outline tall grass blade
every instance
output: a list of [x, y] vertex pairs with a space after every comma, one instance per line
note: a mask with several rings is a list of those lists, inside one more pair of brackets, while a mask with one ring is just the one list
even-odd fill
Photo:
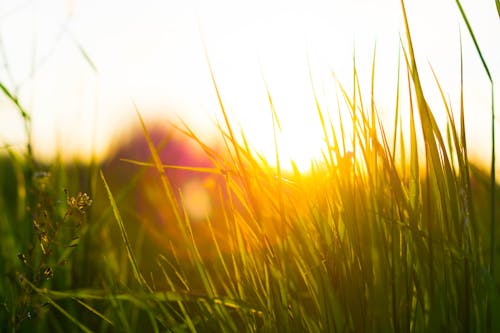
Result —
[[97, 316], [112, 326], [113, 326], [113, 322], [103, 314], [98, 311], [93, 307], [88, 304], [77, 298], [74, 298], [74, 300], [85, 308], [89, 311]]
[[400, 70], [401, 62], [401, 50], [399, 47], [398, 52], [398, 59], [397, 76], [396, 89], [395, 112], [394, 121], [393, 140], [392, 153], [393, 161], [395, 161], [396, 155], [397, 144], [398, 132], [399, 114], [400, 104], [400, 78], [401, 68]]
[[[497, 221], [496, 202], [496, 164], [495, 121], [494, 82], [489, 69], [474, 33], [474, 32], [460, 1], [456, 0], [456, 3], [469, 32], [469, 34], [474, 44], [477, 54], [482, 62], [483, 68], [490, 82], [491, 92], [490, 90], [491, 98], [491, 158], [490, 181], [490, 192], [491, 208], [490, 212], [491, 216], [490, 229], [490, 254], [489, 271], [494, 282], [495, 279], [495, 264], [496, 242], [496, 225]], [[492, 329], [491, 325], [493, 320], [492, 313], [491, 304], [490, 304], [488, 324], [488, 329]], [[495, 0], [497, 11], [500, 17], [500, 4], [499, 0]]]
[[181, 221], [182, 217], [177, 203], [175, 199], [175, 196], [170, 183], [166, 175], [158, 152], [152, 141], [144, 121], [136, 105], [134, 104], [135, 111], [140, 123], [145, 138], [149, 149], [153, 159], [154, 164], [156, 168], [161, 181], [162, 187], [164, 191], [171, 208], [174, 214], [175, 221]]
[[[456, 3], [458, 7], [465, 24], [469, 32], [469, 34], [474, 44], [477, 53], [480, 58], [481, 62], [490, 82], [493, 84], [493, 80], [488, 66], [484, 58], [477, 40], [471, 25], [465, 12], [461, 4], [460, 0], [456, 0]], [[498, 3], [498, 0], [495, 1]]]
[[32, 162], [33, 157], [31, 137], [31, 117], [21, 104], [17, 97], [0, 81], [0, 89], [9, 100], [14, 104], [23, 120], [25, 134], [27, 138], [26, 149], [27, 147], [27, 156], [30, 162]]
[[100, 176], [103, 183], [110, 202], [115, 219], [119, 227], [122, 238], [125, 244], [128, 258], [132, 268], [133, 273], [136, 279], [140, 286], [144, 288], [144, 290], [150, 289], [140, 271], [134, 254], [122, 219], [115, 200], [102, 171], [100, 171]]
[[83, 331], [85, 332], [92, 333], [92, 330], [91, 330], [84, 325], [73, 316], [67, 311], [59, 305], [56, 303], [50, 298], [46, 296], [47, 302], [50, 304], [62, 314], [71, 321], [79, 328]]

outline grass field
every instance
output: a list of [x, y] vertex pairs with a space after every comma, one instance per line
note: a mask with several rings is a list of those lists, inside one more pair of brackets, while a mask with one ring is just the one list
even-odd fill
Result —
[[[463, 102], [458, 119], [454, 117], [443, 91], [443, 104], [448, 112], [446, 132], [440, 130], [423, 94], [408, 25], [403, 45], [398, 92], [404, 89], [410, 100], [396, 102], [393, 125], [381, 124], [373, 96], [362, 96], [355, 66], [353, 70], [353, 88], [338, 86], [351, 118], [337, 126], [326, 117], [319, 103], [316, 115], [323, 125], [325, 140], [323, 160], [316, 162], [309, 172], [282, 170], [276, 148], [276, 166], [253, 153], [249, 145], [233, 131], [221, 100], [223, 149], [208, 148], [188, 127], [178, 130], [205, 155], [191, 165], [171, 165], [163, 153], [168, 140], [163, 141], [144, 123], [138, 110], [138, 121], [143, 139], [140, 151], [148, 157], [120, 154], [125, 160], [90, 164], [68, 163], [58, 159], [47, 165], [36, 161], [28, 145], [23, 154], [5, 147], [6, 155], [0, 159], [0, 332], [68, 332], [72, 331], [123, 332], [278, 332], [383, 332], [500, 331], [500, 278], [495, 269], [500, 263], [496, 212], [500, 206], [492, 163], [491, 175], [477, 168], [468, 158]], [[187, 190], [178, 180], [185, 178], [209, 189], [211, 210], [198, 212], [191, 207]], [[30, 117], [12, 94], [2, 85], [3, 92], [19, 108], [29, 134]], [[477, 46], [478, 53], [489, 76], [488, 68]], [[408, 122], [403, 121], [402, 113], [409, 114]], [[280, 120], [273, 117], [277, 129]]]

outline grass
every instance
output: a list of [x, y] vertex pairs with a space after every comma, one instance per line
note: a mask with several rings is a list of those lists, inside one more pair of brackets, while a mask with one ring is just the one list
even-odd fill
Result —
[[[222, 152], [208, 147], [187, 127], [179, 130], [200, 146], [211, 163], [209, 167], [165, 165], [160, 148], [138, 112], [139, 120], [151, 160], [126, 160], [121, 165], [128, 177], [125, 184], [119, 169], [54, 162], [44, 166], [35, 161], [29, 148], [23, 156], [7, 148], [8, 156], [0, 160], [0, 252], [0, 332], [88, 331], [151, 332], [271, 331], [323, 332], [404, 331], [499, 331], [500, 320], [491, 314], [499, 312], [499, 279], [493, 270], [499, 259], [495, 211], [499, 204], [495, 196], [494, 162], [490, 179], [468, 160], [462, 88], [460, 118], [457, 122], [436, 77], [436, 89], [440, 90], [448, 117], [446, 133], [441, 132], [424, 95], [403, 4], [407, 35], [401, 49], [403, 74], [399, 79], [393, 131], [381, 125], [375, 102], [375, 52], [373, 58], [370, 104], [365, 106], [355, 64], [351, 91], [339, 83], [340, 103], [349, 110], [350, 119], [337, 129], [317, 102], [318, 115], [325, 135], [324, 159], [315, 163], [309, 173], [288, 172], [273, 166], [252, 152], [244, 137], [238, 139], [219, 98], [225, 121], [219, 128], [226, 149]], [[212, 199], [216, 210], [200, 223], [188, 215], [186, 194], [174, 185], [168, 171], [178, 169], [212, 179]], [[15, 97], [3, 84], [2, 90], [18, 108], [29, 134], [29, 116]], [[149, 190], [156, 194], [145, 210], [136, 209], [137, 196], [146, 197]], [[269, 91], [269, 100], [276, 132], [280, 127]], [[165, 226], [163, 230], [155, 224], [160, 215]], [[403, 101], [401, 90], [405, 89], [410, 99]], [[402, 112], [410, 114], [408, 123], [403, 122]], [[342, 127], [349, 122], [353, 131]], [[211, 74], [218, 95], [215, 76]]]

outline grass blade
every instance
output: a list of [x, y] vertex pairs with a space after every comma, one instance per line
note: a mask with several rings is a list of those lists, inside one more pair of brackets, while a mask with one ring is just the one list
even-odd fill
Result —
[[135, 110], [137, 115], [146, 140], [147, 144], [152, 156], [154, 164], [158, 172], [161, 182], [164, 191], [174, 215], [176, 221], [181, 221], [181, 216], [178, 205], [175, 198], [171, 185], [166, 175], [158, 152], [152, 141], [143, 119], [136, 105], [134, 103]]
[[84, 332], [92, 333], [92, 330], [89, 329], [63, 308], [56, 303], [50, 298], [46, 296], [47, 302], [50, 304], [60, 312], [67, 318], [71, 321]]
[[[469, 34], [474, 44], [477, 53], [482, 63], [485, 72], [490, 82], [491, 92], [491, 158], [490, 181], [490, 195], [491, 205], [490, 212], [491, 216], [490, 229], [490, 254], [489, 271], [493, 280], [495, 280], [495, 262], [496, 240], [496, 225], [497, 221], [496, 216], [496, 171], [495, 124], [494, 83], [487, 64], [484, 58], [476, 38], [474, 32], [460, 1], [456, 0], [456, 3], [469, 32]], [[488, 327], [491, 331], [492, 320], [493, 322], [491, 305], [490, 303], [488, 313]], [[500, 0], [495, 0], [497, 11], [500, 17]]]
[[100, 176], [102, 180], [111, 205], [114, 216], [120, 229], [121, 235], [126, 247], [127, 253], [128, 258], [130, 263], [135, 277], [140, 286], [146, 289], [150, 289], [140, 271], [134, 253], [133, 255], [132, 247], [125, 229], [125, 227], [114, 198], [107, 183], [104, 175], [102, 171], [100, 171]]

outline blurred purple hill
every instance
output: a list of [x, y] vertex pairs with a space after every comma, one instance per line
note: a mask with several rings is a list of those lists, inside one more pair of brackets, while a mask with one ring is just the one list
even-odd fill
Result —
[[[146, 229], [147, 239], [152, 239], [157, 246], [168, 252], [175, 252], [177, 256], [182, 256], [182, 249], [186, 248], [185, 238], [164, 188], [159, 172], [153, 165], [152, 155], [143, 131], [138, 128], [129, 131], [126, 139], [119, 140], [114, 151], [109, 156], [102, 166], [103, 172], [118, 203], [119, 209], [131, 235]], [[224, 237], [227, 233], [227, 224], [224, 217], [224, 204], [227, 194], [223, 177], [219, 174], [171, 168], [165, 168], [164, 172], [177, 202], [183, 202], [180, 212], [182, 219], [189, 219], [197, 245], [205, 256], [216, 256], [213, 237], [206, 221], [210, 220], [217, 239], [221, 245], [225, 244]], [[163, 165], [202, 168], [216, 168], [207, 153], [196, 142], [179, 131], [162, 125], [148, 125], [148, 133], [158, 153]], [[125, 160], [149, 163], [152, 166], [140, 166]], [[99, 193], [106, 205], [105, 192]]]

